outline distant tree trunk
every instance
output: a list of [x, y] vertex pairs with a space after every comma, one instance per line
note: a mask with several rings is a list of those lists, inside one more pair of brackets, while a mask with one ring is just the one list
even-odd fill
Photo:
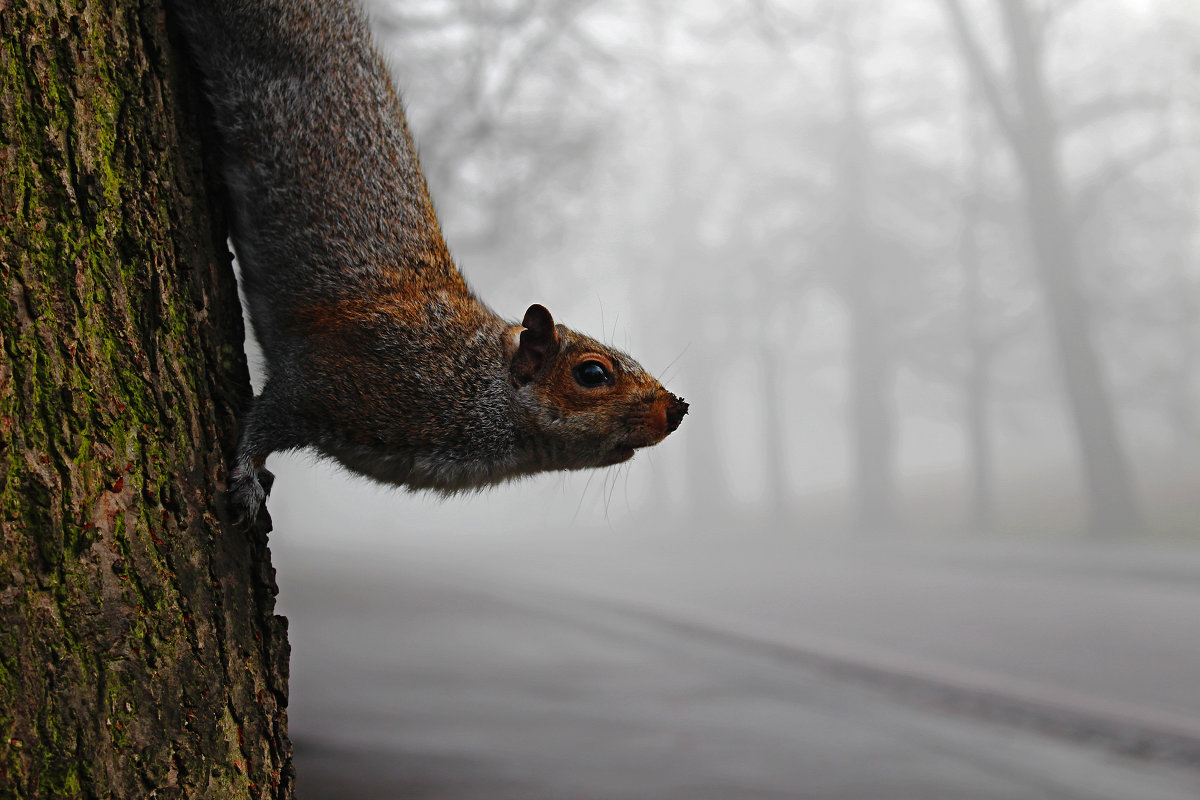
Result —
[[963, 262], [964, 276], [965, 312], [969, 352], [965, 385], [965, 411], [971, 482], [970, 523], [974, 531], [989, 532], [994, 528], [994, 518], [992, 464], [992, 445], [990, 433], [990, 395], [992, 348], [981, 328], [980, 312], [982, 299], [979, 283], [980, 262], [973, 243], [967, 249]]
[[982, 211], [981, 204], [986, 191], [984, 184], [984, 152], [975, 121], [974, 104], [969, 97], [966, 137], [967, 188], [962, 204], [963, 214], [960, 233], [959, 258], [963, 276], [963, 301], [964, 337], [967, 344], [967, 360], [963, 391], [965, 424], [970, 481], [969, 526], [976, 532], [990, 532], [994, 527], [992, 448], [990, 425], [990, 396], [993, 347], [984, 324], [984, 299], [982, 289], [982, 262], [978, 239]]
[[788, 466], [786, 456], [787, 441], [784, 428], [784, 385], [787, 372], [787, 361], [780, 356], [777, 347], [764, 331], [759, 347], [763, 371], [762, 402], [765, 430], [764, 454], [765, 458], [765, 508], [775, 522], [784, 520], [789, 510], [791, 495], [787, 474]]
[[1200, 371], [1200, 298], [1197, 294], [1200, 289], [1200, 284], [1188, 278], [1181, 262], [1176, 268], [1175, 283], [1176, 322], [1179, 332], [1178, 338], [1180, 347], [1179, 368], [1170, 389], [1168, 414], [1173, 424], [1177, 447], [1182, 451], [1193, 452], [1200, 429], [1200, 420], [1197, 413], [1197, 404], [1200, 400], [1196, 392], [1197, 376]]
[[1011, 147], [1023, 183], [1035, 265], [1052, 321], [1056, 347], [1087, 488], [1089, 529], [1096, 536], [1105, 537], [1139, 531], [1142, 519], [1125, 453], [1119, 441], [1111, 399], [1093, 343], [1092, 327], [1060, 160], [1060, 139], [1053, 119], [1043, 70], [1042, 51], [1024, 0], [995, 0], [1004, 23], [1013, 70], [1011, 98], [1007, 97], [970, 32], [958, 0], [944, 0], [971, 72], [982, 86], [991, 111]]
[[[680, 364], [692, 405], [687, 421], [688, 431], [681, 441], [686, 455], [685, 495], [693, 505], [687, 511], [702, 524], [727, 517], [735, 504], [720, 447], [717, 403], [723, 367], [734, 363], [738, 345], [727, 340], [728, 330], [701, 329], [706, 336], [692, 346], [692, 352], [703, 353], [703, 358], [685, 358]], [[665, 169], [666, 180], [661, 187], [659, 229], [668, 234], [660, 237], [661, 245], [671, 249], [662, 252], [663, 260], [689, 264], [697, 275], [717, 274], [712, 267], [713, 255], [703, 244], [699, 227], [705, 202], [711, 201], [711, 188], [705, 181], [711, 177], [697, 172], [693, 134], [683, 116], [684, 111], [665, 74], [659, 74], [657, 95], [665, 126], [665, 139], [673, 145]], [[703, 305], [711, 286], [697, 280], [673, 288], [672, 303], [661, 303], [653, 310], [663, 330], [680, 330], [677, 316]], [[666, 36], [662, 6], [651, 6], [651, 20], [658, 37]]]
[[852, 11], [843, 10], [838, 30], [838, 64], [842, 105], [842, 113], [837, 170], [843, 193], [840, 210], [842, 217], [838, 251], [843, 255], [844, 279], [839, 285], [849, 318], [850, 354], [850, 427], [853, 444], [853, 466], [856, 488], [855, 528], [861, 533], [874, 534], [897, 528], [894, 485], [895, 455], [893, 420], [891, 405], [893, 365], [885, 344], [884, 323], [879, 305], [879, 277], [876, 266], [867, 185], [871, 149], [862, 109], [860, 75], [850, 29]]
[[688, 465], [686, 494], [693, 502], [690, 512], [698, 521], [718, 521], [728, 516], [734, 504], [728, 474], [725, 467], [729, 460], [722, 457], [718, 436], [716, 401], [720, 394], [717, 373], [708, 365], [731, 363], [722, 359], [718, 346], [706, 351], [705, 367], [689, 370], [688, 384], [697, 399], [701, 399], [704, 403], [695, 403], [693, 407], [701, 410], [689, 412], [690, 431], [683, 441]]
[[1026, 189], [1028, 211], [1038, 269], [1052, 314], [1060, 358], [1089, 491], [1090, 530], [1097, 535], [1127, 534], [1140, 528], [1140, 516], [1126, 457], [1118, 438], [1110, 394], [1092, 343], [1090, 312], [1081, 277], [1078, 254], [1061, 169], [1059, 145], [1045, 88], [1040, 46], [1032, 29], [1029, 11], [1024, 3], [1005, 0], [997, 3], [1003, 14], [1014, 64], [1018, 102], [1024, 122], [1025, 133], [1018, 154]]
[[0, 182], [0, 475], [0, 798], [292, 798], [293, 782], [286, 722], [288, 644], [284, 619], [273, 615], [276, 588], [266, 543], [266, 520], [252, 534], [231, 527], [221, 498], [225, 451], [234, 443], [236, 409], [249, 393], [240, 310], [221, 222], [209, 200], [200, 159], [195, 95], [165, 34], [163, 11], [153, 0], [71, 2], [11, 0], [1, 4]]

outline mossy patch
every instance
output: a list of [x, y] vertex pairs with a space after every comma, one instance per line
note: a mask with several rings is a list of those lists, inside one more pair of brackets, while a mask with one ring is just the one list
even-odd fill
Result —
[[290, 796], [290, 784], [274, 792], [290, 751], [273, 696], [260, 706], [254, 687], [281, 684], [271, 657], [271, 588], [257, 584], [267, 554], [262, 536], [226, 530], [215, 491], [235, 432], [234, 409], [247, 390], [239, 305], [223, 251], [224, 234], [208, 215], [194, 114], [154, 4], [122, 0], [50, 3], [11, 1], [0, 16], [0, 344], [0, 733], [0, 797], [204, 796], [249, 798]]

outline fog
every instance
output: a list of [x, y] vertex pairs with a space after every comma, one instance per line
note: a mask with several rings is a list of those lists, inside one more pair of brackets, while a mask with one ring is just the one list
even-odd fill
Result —
[[[1102, 771], [1131, 753], [1044, 725], [1012, 724], [1017, 748], [1082, 747], [1045, 762], [1012, 750], [1004, 768], [1071, 797], [1109, 797], [1162, 780], [1190, 796], [1200, 755], [1200, 244], [1200, 14], [1191, 0], [981, 0], [666, 2], [655, 0], [427, 0], [410, 4], [371, 0], [372, 24], [393, 68], [449, 245], [470, 284], [500, 314], [518, 320], [529, 303], [630, 353], [692, 407], [678, 432], [620, 468], [540, 477], [449, 501], [373, 486], [305, 453], [273, 457], [272, 546], [294, 645], [292, 729], [300, 743], [354, 738], [326, 718], [356, 702], [329, 682], [342, 669], [328, 652], [394, 654], [392, 697], [418, 693], [450, 621], [405, 629], [406, 608], [482, 585], [503, 596], [532, 590], [556, 608], [585, 598], [717, 635], [733, 650], [769, 643], [804, 654], [799, 671], [870, 664], [880, 679], [828, 692], [879, 691], [888, 674], [992, 694], [1131, 726], [1149, 736], [1182, 735], [1189, 757], [1129, 761], [1133, 776]], [[577, 774], [624, 774], [621, 785], [513, 790], [512, 796], [701, 797], [583, 759], [604, 724], [585, 713], [523, 751], [503, 734], [422, 739], [411, 729], [438, 730], [431, 711], [398, 705], [396, 751], [469, 755], [473, 770], [516, 764], [557, 787], [534, 754], [557, 753]], [[803, 773], [772, 772], [773, 798], [820, 784], [829, 796], [888, 797], [849, 743]], [[950, 768], [911, 778], [912, 797], [1025, 797]], [[313, 620], [331, 612], [316, 597], [334, 597], [362, 625], [360, 638], [330, 639]], [[514, 632], [485, 645], [501, 661], [542, 634]], [[379, 607], [381, 588], [436, 583]], [[952, 708], [932, 723], [949, 741], [971, 736], [936, 727], [965, 724]], [[724, 736], [729, 730], [698, 716], [694, 736]], [[761, 796], [715, 772], [728, 797]], [[571, 671], [547, 671], [547, 681], [572, 687]]]

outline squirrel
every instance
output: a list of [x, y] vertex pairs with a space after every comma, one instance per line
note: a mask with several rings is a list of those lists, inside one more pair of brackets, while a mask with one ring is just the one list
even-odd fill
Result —
[[310, 447], [358, 474], [389, 484], [450, 494], [540, 472], [611, 466], [631, 459], [635, 450], [656, 444], [679, 426], [689, 404], [668, 391], [630, 356], [558, 323], [543, 305], [530, 305], [519, 325], [498, 316], [473, 293], [451, 258], [432, 204], [397, 92], [356, 0], [174, 0], [172, 10], [212, 107], [220, 168], [229, 198], [231, 234], [253, 329], [264, 353], [266, 382], [243, 416], [239, 441], [231, 462], [227, 491], [237, 518], [253, 520], [264, 505], [273, 479], [264, 462], [272, 452]]

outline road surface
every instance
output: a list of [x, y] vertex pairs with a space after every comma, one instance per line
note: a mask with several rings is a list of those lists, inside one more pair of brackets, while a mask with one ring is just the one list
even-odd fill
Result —
[[[757, 583], [742, 573], [748, 562], [717, 555], [688, 566], [675, 552], [622, 559], [630, 550], [616, 542], [585, 553], [578, 546], [472, 547], [470, 557], [448, 551], [411, 551], [394, 557], [289, 551], [280, 562], [281, 608], [291, 618], [292, 662], [291, 732], [296, 743], [297, 789], [303, 798], [482, 800], [730, 800], [768, 798], [1007, 800], [1057, 798], [1194, 800], [1200, 796], [1200, 773], [1195, 766], [1122, 756], [1107, 748], [981, 717], [833, 670], [818, 660], [789, 657], [774, 639], [803, 633], [798, 606], [824, 598], [808, 615], [832, 615], [860, 633], [836, 637], [838, 646], [853, 639], [857, 654], [904, 654], [840, 604], [864, 590], [876, 602], [895, 595], [894, 611], [904, 617], [920, 593], [936, 624], [948, 618], [938, 607], [938, 584], [910, 597], [872, 573], [838, 593], [837, 557], [786, 569], [788, 593], [767, 577], [773, 557], [759, 561]], [[1135, 687], [1118, 700], [1155, 718], [1190, 720], [1191, 708], [1165, 709], [1138, 699], [1149, 694]], [[978, 567], [923, 562], [924, 578], [953, 584]], [[945, 643], [916, 659], [918, 666], [971, 668], [970, 659], [945, 659]], [[1163, 595], [1189, 594], [1170, 569], [1149, 582], [1175, 586]], [[972, 610], [979, 625], [991, 624], [985, 602]], [[981, 637], [969, 630], [946, 631], [946, 639]], [[1017, 669], [1022, 685], [1047, 686]], [[1036, 585], [1036, 569], [1016, 570]], [[1078, 694], [1091, 699], [1094, 679]]]

